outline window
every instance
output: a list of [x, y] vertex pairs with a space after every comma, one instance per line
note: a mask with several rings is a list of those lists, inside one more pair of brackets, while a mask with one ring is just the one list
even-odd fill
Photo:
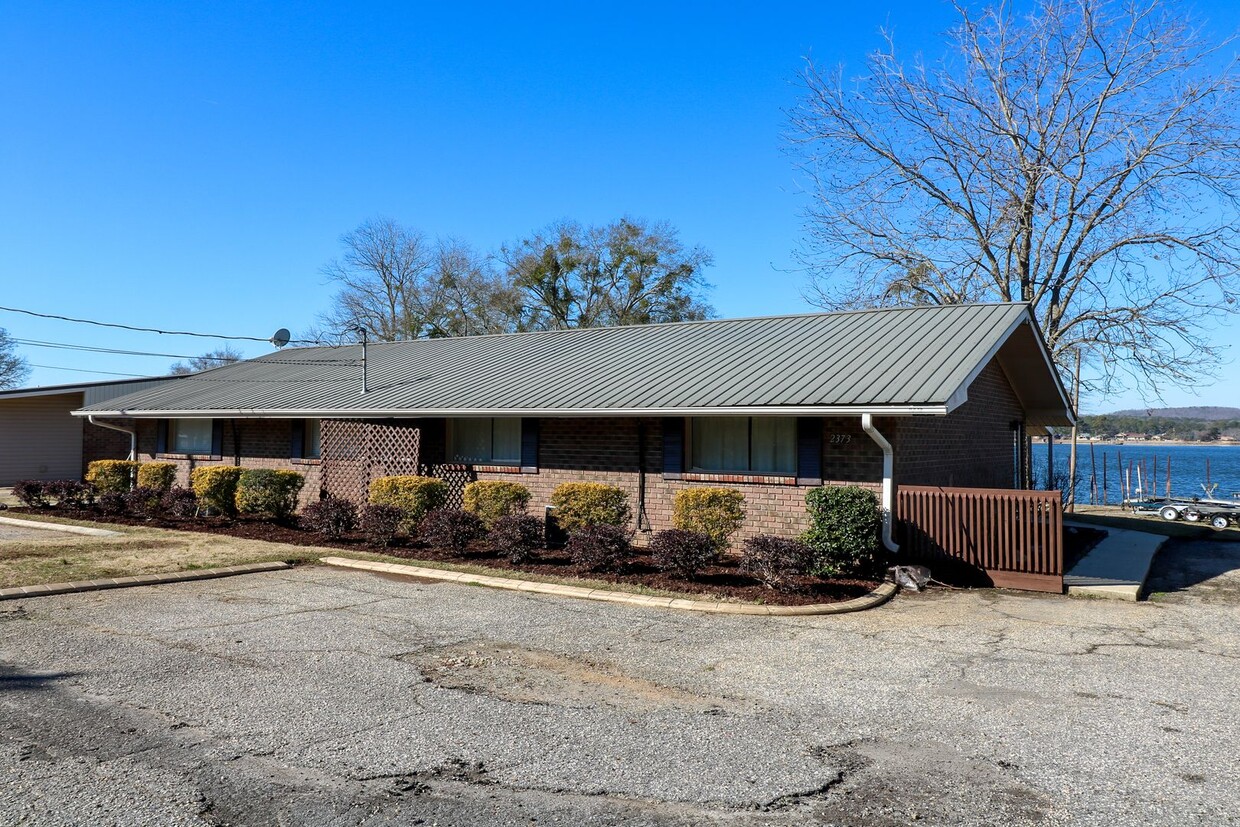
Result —
[[450, 422], [450, 457], [453, 462], [475, 464], [520, 465], [521, 456], [521, 418], [479, 418], [475, 419], [455, 419]]
[[319, 419], [309, 419], [305, 421], [304, 441], [303, 450], [304, 458], [310, 458], [317, 459], [321, 457], [321, 427]]
[[690, 466], [693, 471], [711, 473], [738, 473], [792, 476], [796, 474], [796, 419], [792, 417], [696, 417], [691, 419]]
[[182, 454], [211, 454], [213, 435], [213, 421], [209, 419], [173, 419], [169, 424], [168, 452]]

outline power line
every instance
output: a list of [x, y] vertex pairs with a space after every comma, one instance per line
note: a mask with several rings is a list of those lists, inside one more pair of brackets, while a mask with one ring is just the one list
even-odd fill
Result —
[[119, 376], [134, 378], [146, 378], [146, 375], [140, 374], [134, 374], [105, 371], [91, 370], [28, 363], [30, 367], [45, 369], [83, 373]]
[[141, 332], [147, 332], [165, 335], [172, 335], [240, 341], [248, 341], [270, 343], [270, 338], [199, 333], [194, 332], [167, 330], [82, 319], [54, 314], [48, 314], [17, 308], [0, 306], [0, 311], [4, 311], [47, 319]]
[[225, 362], [231, 360], [221, 357], [216, 357], [174, 354], [117, 349], [50, 341], [13, 338], [13, 342], [25, 346], [99, 353], [121, 355], [185, 359], [199, 359]]

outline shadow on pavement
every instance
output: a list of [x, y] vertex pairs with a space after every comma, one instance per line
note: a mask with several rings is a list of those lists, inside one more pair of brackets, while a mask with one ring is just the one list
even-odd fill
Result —
[[1232, 586], [1240, 592], [1240, 543], [1221, 538], [1197, 540], [1172, 540], [1167, 542], [1156, 556], [1146, 583], [1146, 594], [1186, 592], [1205, 582], [1223, 580], [1219, 585]]
[[79, 673], [71, 672], [27, 673], [0, 663], [0, 693], [8, 691], [23, 691], [43, 689], [48, 688], [54, 682], [74, 677]]

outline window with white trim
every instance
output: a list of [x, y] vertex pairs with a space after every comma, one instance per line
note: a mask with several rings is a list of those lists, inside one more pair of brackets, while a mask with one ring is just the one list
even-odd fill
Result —
[[169, 452], [180, 454], [211, 454], [213, 438], [213, 421], [209, 419], [174, 419], [169, 422], [167, 448]]
[[695, 417], [690, 420], [689, 466], [692, 471], [706, 473], [730, 473], [792, 476], [796, 475], [796, 445], [797, 433], [795, 417]]
[[521, 455], [521, 418], [470, 418], [466, 419], [454, 419], [449, 421], [449, 461], [468, 464], [520, 465]]

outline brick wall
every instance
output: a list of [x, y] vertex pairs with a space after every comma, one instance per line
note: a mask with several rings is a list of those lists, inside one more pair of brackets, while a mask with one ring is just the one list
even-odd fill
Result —
[[895, 479], [898, 484], [993, 488], [1014, 488], [1014, 444], [1011, 423], [1023, 419], [1022, 409], [1005, 375], [997, 363], [992, 362], [977, 377], [968, 391], [969, 400], [947, 416], [907, 417], [895, 422], [894, 439], [888, 436], [895, 449]]
[[[539, 472], [522, 474], [477, 472], [477, 479], [516, 480], [531, 490], [531, 512], [541, 515], [557, 485], [574, 480], [617, 484], [629, 492], [631, 506], [637, 510], [639, 483], [639, 428], [644, 426], [646, 506], [645, 515], [651, 529], [656, 531], [672, 527], [673, 499], [677, 491], [690, 487], [719, 486], [738, 489], [745, 495], [747, 519], [735, 542], [760, 534], [794, 536], [806, 529], [805, 496], [808, 487], [778, 483], [737, 482], [724, 479], [681, 480], [663, 479], [662, 419], [565, 418], [540, 421]], [[858, 483], [878, 491], [881, 480], [881, 452], [851, 419], [846, 420], [824, 419], [824, 472], [828, 484]], [[830, 444], [830, 434], [848, 434], [851, 439]]]
[[[84, 477], [89, 463], [97, 460], [114, 459], [126, 459], [130, 451], [130, 437], [126, 434], [83, 421], [83, 433], [82, 472]], [[134, 427], [134, 419], [108, 419], [108, 423], [128, 428]]]
[[157, 454], [157, 420], [139, 420], [138, 460], [142, 462], [170, 462], [177, 465], [177, 485], [189, 487], [189, 474], [193, 468], [212, 465], [239, 465], [246, 468], [265, 468], [296, 471], [307, 478], [299, 499], [303, 505], [319, 499], [321, 486], [320, 466], [317, 460], [300, 460], [291, 458], [292, 430], [290, 421], [277, 419], [240, 419], [224, 421], [223, 429], [222, 452], [218, 458], [195, 455]]

